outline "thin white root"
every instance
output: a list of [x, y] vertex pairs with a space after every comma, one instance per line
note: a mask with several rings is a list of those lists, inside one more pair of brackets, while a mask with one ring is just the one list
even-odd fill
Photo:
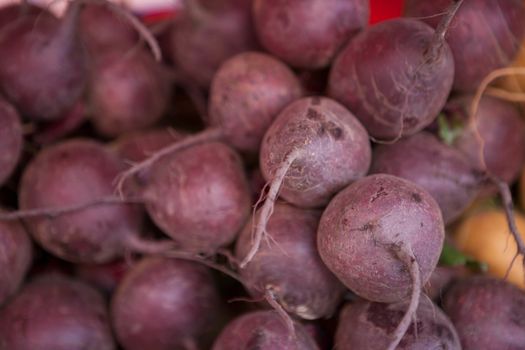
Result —
[[412, 289], [410, 301], [407, 310], [399, 324], [392, 334], [393, 338], [392, 342], [388, 346], [387, 350], [395, 350], [398, 345], [407, 331], [416, 313], [419, 303], [421, 292], [421, 282], [419, 266], [415, 257], [411, 250], [405, 246], [395, 246], [394, 250], [398, 258], [404, 263], [405, 263], [410, 273], [412, 281]]
[[265, 236], [267, 224], [272, 214], [277, 197], [285, 177], [290, 167], [303, 151], [302, 149], [298, 148], [288, 154], [276, 171], [267, 194], [263, 192], [261, 196], [266, 196], [264, 203], [259, 211], [255, 215], [253, 220], [254, 224], [254, 232], [252, 236], [253, 240], [250, 250], [238, 267], [243, 268], [253, 259], [259, 249], [262, 241]]
[[110, 205], [135, 204], [139, 204], [143, 203], [142, 199], [132, 198], [124, 198], [113, 196], [109, 196], [107, 197], [103, 197], [82, 203], [68, 206], [44, 208], [39, 208], [9, 212], [0, 212], [0, 221], [14, 221], [22, 219], [28, 219], [38, 217], [56, 218], [58, 216], [86, 209], [97, 206]]

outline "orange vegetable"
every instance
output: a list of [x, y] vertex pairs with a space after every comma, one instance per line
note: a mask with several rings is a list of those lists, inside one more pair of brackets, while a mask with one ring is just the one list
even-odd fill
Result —
[[[504, 211], [501, 209], [490, 209], [465, 218], [458, 226], [455, 232], [454, 238], [458, 248], [467, 255], [488, 265], [488, 273], [499, 278], [503, 278], [516, 252], [516, 244], [512, 236], [509, 231]], [[508, 276], [508, 281], [525, 290], [525, 272], [523, 268], [523, 257], [519, 256], [516, 260]], [[525, 241], [525, 218], [522, 214], [515, 212], [517, 227]]]

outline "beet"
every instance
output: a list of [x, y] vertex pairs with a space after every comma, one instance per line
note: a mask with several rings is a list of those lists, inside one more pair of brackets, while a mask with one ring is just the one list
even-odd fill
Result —
[[370, 171], [372, 173], [383, 173], [398, 176], [414, 182], [430, 193], [439, 204], [445, 224], [457, 219], [476, 197], [484, 179], [483, 173], [472, 166], [467, 158], [455, 149], [442, 143], [434, 136], [425, 132], [421, 132], [390, 145], [380, 145], [374, 149], [372, 165]]
[[[452, 123], [462, 124], [463, 128], [452, 144], [467, 156], [473, 166], [483, 171], [488, 171], [500, 179], [510, 184], [516, 180], [520, 173], [525, 160], [525, 124], [517, 108], [512, 104], [490, 96], [482, 96], [473, 120], [469, 118], [473, 96], [468, 95], [452, 99], [447, 105], [446, 110]], [[480, 159], [483, 154], [483, 161]], [[482, 146], [480, 137], [483, 142]]]
[[0, 306], [12, 295], [17, 291], [23, 280], [30, 266], [32, 258], [32, 246], [28, 235], [23, 227], [20, 223], [16, 222], [9, 223], [0, 221]]
[[121, 282], [112, 298], [111, 307], [112, 322], [119, 342], [126, 350], [134, 350], [153, 349], [157, 350], [186, 349], [195, 349], [209, 333], [218, 319], [221, 303], [210, 272], [204, 267], [196, 263], [175, 259], [170, 259], [155, 257], [148, 257], [134, 265]]
[[0, 181], [0, 188], [10, 176], [15, 169], [21, 156], [23, 145], [23, 132], [20, 118], [17, 112], [8, 102], [1, 98], [0, 99]]
[[343, 104], [356, 115], [366, 128], [370, 135], [376, 139], [392, 141], [404, 136], [415, 134], [431, 123], [443, 107], [451, 89], [454, 73], [453, 56], [443, 37], [445, 28], [436, 32], [429, 26], [419, 20], [399, 18], [382, 22], [368, 28], [355, 36], [337, 57], [331, 69], [327, 94]]
[[284, 322], [278, 313], [271, 311], [257, 311], [245, 314], [235, 319], [225, 327], [213, 345], [212, 350], [249, 350], [253, 349], [262, 350], [272, 350], [276, 349], [283, 350], [316, 350], [318, 348], [314, 341], [300, 324], [294, 324], [295, 332], [295, 337], [291, 336]]
[[[281, 181], [280, 196], [287, 201], [297, 206], [314, 208], [326, 205], [332, 196], [351, 182], [367, 174], [371, 159], [371, 150], [367, 132], [351, 112], [335, 101], [324, 97], [309, 97], [295, 101], [282, 111], [265, 134], [260, 153], [260, 165], [263, 175], [268, 182]], [[287, 169], [282, 179], [277, 179], [277, 173], [282, 171], [286, 163]]]
[[240, 158], [236, 152], [224, 144], [215, 141], [194, 146], [162, 158], [148, 170], [144, 185], [143, 198], [149, 215], [159, 227], [185, 250], [208, 253], [212, 253], [218, 248], [232, 242], [244, 224], [250, 212], [250, 194], [248, 184]]
[[229, 143], [239, 150], [251, 153], [257, 153], [264, 134], [280, 111], [290, 103], [303, 95], [299, 80], [289, 68], [281, 62], [269, 55], [263, 53], [247, 52], [235, 56], [226, 61], [219, 69], [213, 80], [210, 93], [209, 113], [211, 125], [220, 127]]
[[176, 66], [195, 83], [205, 88], [209, 86], [216, 71], [225, 60], [239, 53], [257, 48], [257, 43], [251, 21], [251, 16], [248, 5], [252, 0], [235, 1], [241, 6], [237, 6], [230, 1], [225, 1], [229, 6], [209, 5], [213, 2], [205, 2], [197, 0], [188, 0], [184, 3], [187, 5], [181, 19], [175, 24], [172, 39], [171, 54]]
[[392, 303], [410, 300], [409, 307], [394, 334], [389, 349], [394, 349], [408, 327], [417, 308], [421, 289], [436, 266], [443, 246], [444, 238], [444, 226], [439, 206], [430, 194], [412, 182], [391, 175], [377, 174], [358, 180], [337, 194], [324, 211], [319, 224], [317, 242], [320, 255], [327, 267], [349, 288], [358, 295], [370, 301]]
[[410, 274], [405, 264], [394, 254], [395, 246], [401, 246], [411, 251], [419, 266], [422, 284], [426, 281], [437, 264], [444, 240], [444, 228], [439, 207], [430, 194], [412, 182], [391, 175], [377, 174], [358, 180], [337, 194], [324, 211], [318, 229], [318, 247], [320, 255], [325, 263], [347, 287], [365, 299], [380, 302], [396, 302], [407, 298], [410, 293]]
[[82, 40], [91, 55], [97, 55], [101, 52], [109, 49], [113, 50], [117, 49], [123, 52], [133, 48], [139, 44], [139, 38], [135, 29], [126, 18], [120, 15], [105, 1], [87, 3], [82, 10], [80, 16], [79, 32]]
[[[400, 321], [407, 307], [407, 303], [386, 304], [363, 301], [346, 305], [341, 313], [335, 338], [336, 348], [340, 350], [362, 349], [373, 350], [381, 350], [386, 349], [391, 339], [390, 335]], [[422, 298], [417, 310], [414, 321], [410, 326], [396, 349], [401, 350], [420, 350], [437, 349], [458, 350], [462, 349], [457, 333], [448, 317], [435, 305], [427, 299]]]
[[97, 55], [90, 81], [89, 96], [92, 111], [91, 116], [97, 130], [103, 135], [112, 137], [151, 126], [161, 118], [168, 107], [170, 96], [170, 81], [168, 76], [163, 72], [162, 68], [147, 51], [138, 48], [130, 52], [118, 50], [112, 50]]
[[258, 37], [262, 45], [270, 52], [292, 66], [313, 69], [325, 67], [329, 65], [335, 55], [350, 38], [367, 25], [369, 14], [369, 0], [255, 0], [253, 8], [254, 23]]
[[[452, 51], [456, 70], [454, 78], [454, 90], [466, 92], [473, 92], [487, 74], [494, 70], [508, 65], [519, 50], [525, 34], [525, 29], [522, 24], [525, 20], [525, 4], [520, 0], [495, 1], [491, 0], [469, 0], [461, 7], [451, 24], [446, 39]], [[406, 0], [405, 5], [405, 15], [419, 18], [433, 27], [437, 27], [440, 17], [435, 15], [442, 13], [450, 3], [450, 0]]]
[[112, 350], [116, 347], [112, 336], [105, 304], [102, 296], [93, 288], [81, 282], [58, 275], [44, 275], [27, 284], [0, 312], [0, 348], [12, 350]]
[[104, 204], [103, 198], [111, 197], [114, 191], [113, 182], [118, 173], [122, 170], [122, 162], [97, 142], [78, 139], [74, 139], [46, 148], [35, 157], [25, 170], [21, 181], [19, 193], [20, 209], [25, 210], [40, 208], [47, 209], [60, 208], [98, 201], [98, 205], [68, 213], [64, 211], [61, 215], [46, 215], [26, 219], [30, 233], [37, 242], [53, 254], [68, 261], [79, 263], [101, 263], [110, 261], [122, 255], [128, 241], [139, 233], [142, 220], [138, 206], [121, 203]]
[[[254, 298], [260, 298], [265, 292], [273, 294], [286, 311], [305, 319], [327, 318], [332, 315], [342, 299], [345, 289], [342, 285], [324, 265], [317, 251], [316, 242], [316, 231], [321, 211], [300, 209], [284, 204], [277, 204], [266, 228], [268, 234], [271, 238], [271, 242], [262, 244], [257, 253], [246, 267], [240, 271], [240, 275]], [[251, 246], [253, 222], [249, 222], [241, 233], [236, 246], [236, 255], [240, 260], [247, 254]]]
[[66, 111], [72, 107], [84, 90], [86, 80], [85, 57], [82, 45], [77, 35], [77, 23], [81, 2], [75, 0], [70, 5], [63, 19], [59, 20], [51, 16], [24, 16], [0, 32], [0, 87], [9, 100], [13, 102], [22, 114], [35, 121], [53, 120], [61, 117]]
[[270, 217], [278, 194], [287, 201], [297, 206], [314, 208], [326, 205], [333, 195], [353, 181], [365, 175], [370, 165], [371, 150], [367, 132], [351, 112], [337, 102], [325, 97], [309, 97], [295, 101], [283, 110], [265, 134], [260, 151], [260, 168], [263, 175], [270, 185], [265, 201], [257, 216], [256, 227], [253, 246], [241, 263], [241, 268], [252, 259], [262, 240], [267, 222]]
[[489, 277], [477, 276], [456, 281], [446, 294], [443, 303], [443, 308], [455, 326], [465, 350], [474, 349], [521, 349], [525, 343], [525, 292], [507, 282]]

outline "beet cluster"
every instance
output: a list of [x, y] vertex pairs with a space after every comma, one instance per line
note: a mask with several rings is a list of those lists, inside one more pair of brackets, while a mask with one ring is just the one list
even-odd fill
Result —
[[[108, 0], [71, 0], [61, 14], [25, 1], [0, 8], [0, 350], [265, 350], [524, 349], [525, 341], [525, 218], [514, 202], [525, 202], [525, 128], [523, 94], [504, 90], [493, 76], [518, 74], [507, 68], [525, 42], [525, 3], [520, 0], [405, 0], [404, 15], [371, 25], [369, 0], [184, 0], [170, 19], [155, 23], [144, 21], [128, 8]], [[478, 219], [488, 213], [502, 220]]]

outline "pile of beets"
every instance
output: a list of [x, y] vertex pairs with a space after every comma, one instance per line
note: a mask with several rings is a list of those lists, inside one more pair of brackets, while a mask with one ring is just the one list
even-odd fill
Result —
[[244, 350], [525, 349], [525, 292], [504, 279], [491, 278], [474, 268], [451, 269], [442, 254], [452, 248], [446, 233], [475, 200], [499, 194], [508, 219], [509, 239], [517, 249], [514, 264], [522, 264], [525, 247], [513, 217], [513, 186], [525, 162], [525, 120], [513, 95], [491, 94], [491, 73], [510, 64], [525, 38], [525, 3], [521, 0], [406, 0], [403, 17], [369, 25], [369, 0], [186, 0], [176, 18], [147, 26], [125, 8], [103, 0], [70, 0], [62, 17], [27, 2], [0, 8], [0, 350]]

